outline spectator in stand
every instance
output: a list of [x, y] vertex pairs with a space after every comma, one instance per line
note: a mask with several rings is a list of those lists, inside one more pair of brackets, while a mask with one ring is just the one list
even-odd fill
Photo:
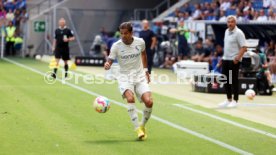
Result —
[[275, 44], [276, 46], [275, 41], [271, 40], [266, 50], [265, 51], [266, 56], [268, 57], [275, 56]]
[[177, 7], [174, 12], [169, 15], [171, 17], [177, 17], [180, 11], [179, 7], [178, 9]]
[[220, 17], [220, 10], [216, 2], [212, 2], [211, 5], [212, 11], [213, 9], [213, 14], [216, 18], [217, 21]]
[[203, 46], [202, 39], [200, 39], [196, 42], [194, 50], [192, 53], [195, 54], [190, 58], [194, 61], [199, 62], [203, 60], [205, 53]]
[[215, 50], [214, 45], [214, 40], [206, 38], [208, 39], [205, 40], [205, 44], [203, 45], [204, 49], [204, 54], [203, 59], [202, 61], [206, 62], [210, 62], [211, 55], [214, 51]]
[[201, 7], [199, 3], [198, 3], [193, 6], [195, 6], [195, 10], [192, 15], [193, 20], [200, 20], [201, 18]]
[[223, 1], [220, 6], [220, 10], [224, 10], [225, 11], [230, 8], [231, 4], [229, 1], [230, 0], [223, 0]]
[[248, 21], [253, 20], [253, 15], [251, 13], [251, 9], [247, 9], [249, 10], [245, 10], [244, 13], [244, 21]]
[[6, 12], [3, 7], [0, 7], [0, 20], [2, 20], [6, 18]]
[[257, 20], [259, 16], [259, 12], [257, 11], [255, 11], [251, 14], [253, 14], [253, 20]]
[[252, 3], [249, 1], [250, 2], [244, 1], [248, 3], [245, 4], [245, 6], [243, 10], [244, 11], [248, 11], [250, 8], [253, 12], [254, 10], [253, 6], [252, 8]]
[[219, 21], [222, 22], [226, 22], [227, 20], [227, 16], [226, 18], [225, 11], [224, 10], [220, 10], [220, 16]]
[[14, 13], [13, 13], [12, 9], [9, 9], [9, 11], [6, 15], [6, 19], [9, 21], [13, 21], [15, 17]]
[[177, 17], [177, 21], [181, 21], [185, 19], [184, 13], [183, 12], [179, 12]]
[[268, 19], [269, 21], [273, 21], [276, 20], [275, 14], [273, 13], [273, 9], [269, 9], [268, 12]]
[[22, 10], [26, 8], [26, 0], [17, 0], [16, 4], [16, 8], [20, 10]]
[[241, 22], [244, 21], [243, 13], [238, 9], [236, 9], [236, 18], [237, 22]]
[[185, 12], [184, 15], [184, 20], [187, 21], [192, 21], [194, 19], [190, 16], [192, 15], [188, 12]]
[[190, 15], [192, 11], [190, 6], [188, 2], [184, 4], [180, 9], [180, 11], [184, 13], [188, 12]]
[[14, 14], [15, 18], [14, 22], [16, 29], [16, 34], [19, 34], [20, 32], [20, 27], [21, 17], [21, 13], [19, 9], [16, 9]]
[[20, 26], [20, 31], [24, 36], [24, 34], [27, 30], [27, 21], [29, 18], [29, 16], [26, 10], [27, 9], [23, 9], [21, 13], [21, 19], [20, 23], [21, 21]]
[[8, 0], [3, 3], [4, 5], [5, 10], [10, 10], [11, 8], [12, 12], [14, 10], [16, 6], [14, 5], [14, 1], [12, 0]]
[[259, 12], [259, 18], [258, 16], [257, 21], [262, 22], [268, 21], [268, 18], [265, 14], [264, 10], [262, 8]]
[[271, 5], [272, 7], [272, 1], [274, 0], [263, 0], [263, 9], [268, 9]]
[[222, 69], [221, 70], [221, 66], [219, 62], [222, 60], [223, 53], [223, 49], [221, 45], [217, 44], [215, 47], [215, 51], [212, 53], [211, 60], [211, 70], [213, 70], [213, 72], [217, 73], [221, 73]]
[[243, 1], [240, 1], [237, 7], [236, 6], [236, 10], [239, 9], [237, 10], [243, 11], [243, 10], [245, 6]]

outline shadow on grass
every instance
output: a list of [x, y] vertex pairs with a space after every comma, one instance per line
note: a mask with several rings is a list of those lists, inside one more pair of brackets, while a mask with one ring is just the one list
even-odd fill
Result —
[[132, 139], [125, 140], [121, 140], [111, 139], [109, 140], [90, 140], [84, 141], [85, 143], [92, 144], [109, 144], [124, 143], [130, 143], [143, 142], [143, 141], [135, 139], [131, 140]]

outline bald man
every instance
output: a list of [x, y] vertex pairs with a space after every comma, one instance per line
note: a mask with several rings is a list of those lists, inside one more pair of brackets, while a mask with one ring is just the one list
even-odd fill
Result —
[[54, 68], [54, 71], [52, 75], [53, 78], [56, 78], [56, 76], [59, 64], [60, 59], [62, 59], [64, 61], [65, 77], [66, 78], [68, 74], [67, 75], [68, 69], [68, 60], [70, 60], [69, 46], [69, 42], [74, 41], [75, 39], [73, 31], [66, 27], [66, 21], [64, 18], [60, 18], [62, 19], [59, 19], [59, 28], [55, 30], [55, 35], [52, 49], [54, 53], [56, 61], [56, 68]]
[[155, 49], [157, 41], [156, 37], [153, 31], [151, 29], [150, 31], [150, 26], [148, 21], [147, 20], [143, 20], [142, 23], [143, 30], [141, 32], [140, 30], [139, 37], [142, 38], [145, 42], [146, 46], [146, 50], [148, 65], [148, 70], [151, 75], [151, 72], [153, 64], [153, 58], [155, 51]]

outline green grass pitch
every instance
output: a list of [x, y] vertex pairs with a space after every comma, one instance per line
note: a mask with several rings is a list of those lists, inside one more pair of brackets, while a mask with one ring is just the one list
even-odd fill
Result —
[[[208, 141], [177, 129], [153, 119], [150, 120], [147, 125], [148, 133], [148, 139], [145, 141], [137, 141], [136, 136], [128, 115], [126, 109], [113, 103], [110, 110], [104, 114], [100, 114], [94, 111], [92, 107], [92, 103], [96, 96], [88, 94], [64, 84], [59, 81], [52, 85], [46, 84], [41, 75], [1, 59], [0, 61], [0, 155], [26, 155], [49, 154], [58, 155], [62, 154], [67, 155], [130, 155], [143, 154], [158, 155], [177, 154], [181, 155], [188, 154], [211, 154], [209, 155], [239, 154], [234, 151]], [[276, 129], [242, 119], [217, 112], [211, 109], [207, 109], [165, 96], [153, 93], [154, 105], [153, 115], [193, 131], [235, 147], [253, 154], [272, 155], [276, 153], [276, 139], [244, 129], [183, 109], [173, 106], [173, 104], [181, 104], [243, 124], [254, 128], [266, 131], [276, 135]], [[117, 84], [85, 84], [81, 81], [78, 86], [87, 90], [98, 93], [118, 102], [124, 103], [117, 88]], [[14, 58], [13, 60], [19, 63], [27, 66], [44, 73], [49, 71], [48, 64], [30, 59], [26, 59]], [[136, 103], [139, 109], [143, 109], [141, 103]]]

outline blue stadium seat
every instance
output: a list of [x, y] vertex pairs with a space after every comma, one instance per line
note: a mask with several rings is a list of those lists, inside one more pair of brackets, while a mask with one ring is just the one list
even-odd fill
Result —
[[231, 15], [235, 15], [236, 14], [236, 10], [234, 9], [227, 9], [226, 12], [226, 16]]

